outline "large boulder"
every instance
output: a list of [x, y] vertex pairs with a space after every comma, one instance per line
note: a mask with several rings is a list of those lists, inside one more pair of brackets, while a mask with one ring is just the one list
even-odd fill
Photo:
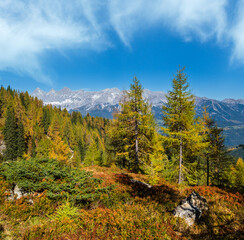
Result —
[[179, 217], [184, 219], [188, 226], [190, 226], [194, 224], [195, 222], [199, 220], [201, 216], [203, 211], [208, 210], [207, 202], [205, 198], [202, 197], [197, 193], [193, 191], [187, 198], [181, 201], [180, 205], [175, 208], [173, 212], [174, 216]]

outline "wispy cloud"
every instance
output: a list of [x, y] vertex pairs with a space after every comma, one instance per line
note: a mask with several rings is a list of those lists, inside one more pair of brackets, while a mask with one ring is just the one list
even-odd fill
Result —
[[242, 63], [243, 65], [244, 63], [244, 0], [240, 0], [237, 6], [238, 12], [237, 10], [237, 15], [235, 21], [235, 23], [231, 31], [230, 32], [230, 38], [232, 38], [233, 44], [234, 46], [232, 56], [232, 61], [237, 61]]
[[68, 48], [74, 48], [86, 45], [90, 47], [97, 48], [106, 42], [102, 35], [100, 28], [93, 16], [96, 11], [95, 3], [100, 1], [72, 1], [44, 0], [2, 0], [0, 4], [0, 70], [10, 70], [29, 75], [38, 81], [50, 84], [51, 80], [43, 72], [42, 55], [51, 50], [62, 50]]
[[110, 37], [111, 30], [115, 30], [123, 43], [130, 48], [132, 47], [133, 38], [138, 31], [143, 31], [155, 26], [161, 27], [177, 34], [187, 41], [195, 40], [203, 42], [213, 38], [218, 42], [226, 40], [233, 44], [233, 58], [244, 63], [244, 0], [239, 0], [238, 8], [239, 12], [235, 22], [230, 24], [227, 17], [229, 0], [156, 0], [152, 1], [144, 0], [106, 0], [102, 1], [98, 0], [34, 0], [0, 0], [0, 70], [14, 71], [20, 74], [27, 74], [36, 80], [51, 85], [51, 81], [45, 71], [44, 56], [51, 50], [65, 51], [67, 49], [80, 49], [83, 47], [88, 47], [96, 50], [110, 48], [112, 44]]
[[177, 32], [187, 40], [189, 40], [194, 36], [198, 37], [201, 41], [205, 41], [211, 37], [215, 36], [220, 39], [225, 29], [226, 21], [225, 7], [228, 1], [224, 0], [197, 0], [199, 1], [191, 0], [156, 0], [152, 1], [142, 0], [133, 1], [129, 0], [125, 0], [121, 1], [117, 0], [110, 0], [109, 8], [110, 12], [111, 22], [124, 44], [130, 47], [130, 40], [137, 31], [143, 28], [147, 28], [155, 24], [163, 26], [170, 29], [172, 31]]

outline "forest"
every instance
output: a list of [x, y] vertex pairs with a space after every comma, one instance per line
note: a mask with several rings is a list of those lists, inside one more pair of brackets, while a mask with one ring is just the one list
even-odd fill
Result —
[[[184, 68], [179, 68], [172, 81], [172, 88], [167, 94], [167, 103], [162, 107], [163, 119], [163, 128], [157, 125], [151, 110], [151, 105], [142, 97], [143, 88], [139, 80], [134, 77], [129, 90], [124, 92], [119, 108], [115, 109], [112, 120], [84, 115], [74, 111], [70, 113], [66, 110], [43, 104], [41, 100], [31, 97], [29, 93], [1, 87], [0, 94], [0, 237], [8, 239], [196, 239], [236, 239], [242, 235], [244, 178], [244, 166], [243, 159], [230, 156], [224, 144], [223, 131], [209, 115], [207, 108], [203, 108], [203, 117], [196, 117], [194, 106], [194, 97], [191, 93]], [[196, 191], [207, 199], [210, 209], [200, 222], [190, 229], [186, 227], [184, 221], [173, 217], [171, 212], [183, 197], [187, 196], [192, 190]], [[15, 196], [10, 200], [10, 190], [17, 186], [26, 193], [20, 199]], [[132, 185], [128, 179], [135, 179], [151, 185], [152, 190], [145, 189], [139, 185]]]

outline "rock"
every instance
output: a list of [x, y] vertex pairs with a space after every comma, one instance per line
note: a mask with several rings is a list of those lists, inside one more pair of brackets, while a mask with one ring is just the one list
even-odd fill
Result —
[[188, 197], [181, 202], [179, 206], [177, 206], [173, 212], [174, 216], [177, 217], [183, 218], [187, 224], [189, 226], [193, 225], [195, 222], [199, 220], [204, 210], [208, 210], [207, 202], [205, 198], [202, 197], [197, 193], [193, 191]]
[[[6, 199], [9, 200], [13, 200], [11, 201], [18, 199], [22, 198], [20, 197], [31, 195], [25, 192], [24, 192], [21, 188], [20, 189], [16, 183], [10, 191], [10, 196]], [[31, 204], [33, 204], [33, 200], [32, 199], [28, 199], [28, 202]]]
[[146, 183], [142, 182], [138, 180], [130, 179], [130, 182], [135, 183], [136, 183], [147, 188], [152, 188], [152, 186]]
[[6, 146], [3, 140], [0, 139], [0, 154], [3, 154], [5, 149], [6, 149]]
[[10, 190], [10, 197], [9, 195], [8, 200], [12, 200], [21, 198], [22, 197], [27, 195], [27, 193], [25, 193], [19, 188], [17, 184], [13, 185], [15, 186]]

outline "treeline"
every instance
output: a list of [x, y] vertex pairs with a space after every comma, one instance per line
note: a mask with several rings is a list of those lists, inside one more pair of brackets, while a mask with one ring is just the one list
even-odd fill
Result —
[[99, 165], [108, 165], [105, 148], [105, 130], [110, 123], [109, 120], [97, 117], [92, 117], [88, 114], [83, 118], [79, 112], [68, 113], [66, 109], [62, 110], [50, 105], [44, 106], [42, 101], [36, 98], [31, 97], [28, 93], [18, 92], [9, 88], [0, 87], [0, 137], [2, 144], [5, 148], [2, 152], [1, 157], [1, 161], [12, 161], [21, 158], [29, 159], [30, 158], [48, 158], [60, 160], [70, 165], [76, 165], [82, 163], [86, 165], [98, 164]]
[[[161, 177], [180, 184], [195, 185], [213, 185], [231, 187], [241, 190], [244, 184], [244, 164], [241, 158], [237, 161], [228, 155], [224, 144], [223, 129], [219, 128], [214, 120], [210, 118], [206, 108], [203, 110], [203, 118], [196, 117], [194, 105], [194, 97], [189, 90], [186, 75], [183, 68], [178, 70], [172, 82], [172, 90], [167, 93], [167, 103], [162, 107], [164, 128], [159, 129], [155, 121], [150, 104], [142, 97], [143, 88], [138, 79], [134, 78], [129, 91], [125, 91], [120, 102], [120, 107], [115, 111], [113, 120], [90, 116], [89, 114], [84, 117], [78, 112], [70, 113], [50, 105], [44, 106], [42, 101], [32, 97], [27, 92], [20, 93], [10, 88], [6, 89], [2, 87], [0, 91], [0, 123], [1, 137], [4, 141], [6, 148], [1, 156], [2, 161], [16, 160], [20, 158], [48, 158], [60, 160], [71, 166], [83, 164], [84, 166], [93, 165], [107, 166], [116, 165], [122, 168], [126, 168], [134, 172], [149, 174], [152, 184], [156, 184]], [[158, 134], [161, 129], [162, 134]]]

